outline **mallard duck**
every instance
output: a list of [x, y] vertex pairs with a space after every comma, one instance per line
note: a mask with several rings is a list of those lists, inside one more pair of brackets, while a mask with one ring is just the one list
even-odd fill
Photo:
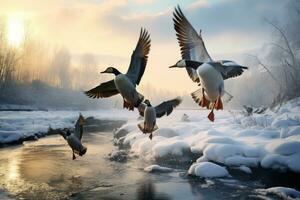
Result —
[[169, 115], [173, 110], [176, 107], [182, 102], [181, 98], [177, 97], [177, 98], [167, 101], [165, 101], [157, 106], [153, 107], [150, 102], [149, 100], [145, 100], [144, 102], [139, 105], [138, 109], [140, 113], [140, 115], [144, 117], [144, 121], [138, 124], [139, 129], [144, 133], [150, 133], [149, 138], [152, 139], [152, 133], [159, 128], [157, 127], [156, 122], [156, 118], [159, 118], [165, 115]]
[[70, 147], [71, 147], [72, 151], [72, 159], [75, 160], [76, 158], [75, 153], [79, 155], [79, 156], [83, 156], [86, 153], [87, 149], [87, 148], [82, 145], [81, 141], [83, 133], [83, 125], [85, 124], [85, 120], [83, 116], [80, 114], [78, 119], [75, 124], [75, 127], [74, 132], [72, 132], [68, 129], [66, 129], [60, 133], [64, 138], [67, 142]]
[[225, 94], [224, 85], [224, 80], [241, 75], [247, 67], [239, 65], [232, 61], [228, 60], [213, 61], [207, 51], [204, 44], [201, 34], [201, 30], [199, 34], [198, 34], [183, 14], [179, 6], [178, 6], [173, 13], [174, 26], [181, 51], [182, 59], [169, 68], [179, 67], [177, 68], [186, 68], [188, 74], [192, 80], [202, 87], [191, 94], [194, 101], [202, 107], [205, 107], [212, 110], [211, 111], [208, 116], [208, 120], [214, 121], [214, 109], [223, 109], [223, 105], [221, 97]]
[[135, 86], [139, 84], [144, 73], [147, 62], [148, 56], [150, 49], [151, 42], [149, 33], [145, 29], [141, 29], [140, 35], [136, 47], [131, 56], [131, 61], [128, 70], [126, 74], [122, 74], [119, 70], [113, 67], [109, 67], [104, 71], [100, 73], [111, 73], [115, 75], [114, 79], [107, 82], [102, 83], [98, 86], [90, 90], [85, 92], [86, 95], [91, 98], [105, 98], [113, 96], [120, 93], [123, 98], [123, 107], [132, 110], [140, 104], [145, 97], [138, 92], [137, 91]]

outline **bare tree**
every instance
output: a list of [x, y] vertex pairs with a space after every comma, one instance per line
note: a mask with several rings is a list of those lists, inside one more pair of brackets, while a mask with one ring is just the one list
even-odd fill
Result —
[[15, 71], [19, 58], [17, 49], [16, 49], [12, 47], [7, 43], [6, 32], [6, 28], [3, 22], [0, 22], [0, 91], [3, 91], [6, 86], [12, 82], [15, 78]]
[[55, 54], [52, 61], [52, 66], [51, 66], [55, 72], [57, 76], [57, 83], [59, 87], [64, 88], [70, 88], [71, 84], [71, 80], [70, 73], [71, 69], [70, 68], [71, 60], [71, 56], [69, 52], [66, 48], [60, 48]]
[[290, 21], [286, 21], [286, 24], [282, 25], [277, 24], [272, 21], [265, 19], [266, 22], [273, 28], [275, 33], [277, 37], [274, 42], [269, 43], [270, 50], [267, 57], [268, 64], [262, 61], [262, 59], [255, 55], [251, 55], [257, 62], [267, 73], [273, 80], [276, 85], [278, 86], [279, 90], [274, 97], [271, 107], [275, 106], [289, 100], [300, 96], [300, 59], [299, 55], [300, 45], [299, 34], [300, 28], [294, 28], [296, 27], [300, 27], [300, 13], [296, 7], [289, 12], [289, 15], [294, 15], [294, 17], [288, 16], [289, 20]]

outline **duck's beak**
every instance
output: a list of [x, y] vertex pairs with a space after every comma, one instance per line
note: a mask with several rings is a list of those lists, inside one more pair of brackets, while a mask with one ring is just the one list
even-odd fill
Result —
[[177, 67], [176, 63], [175, 65], [169, 66], [169, 68], [176, 68]]
[[106, 73], [106, 71], [103, 71], [99, 73], [103, 74], [101, 73]]

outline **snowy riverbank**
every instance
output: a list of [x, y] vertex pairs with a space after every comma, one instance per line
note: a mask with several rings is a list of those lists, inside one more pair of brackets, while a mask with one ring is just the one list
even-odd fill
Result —
[[[237, 168], [247, 173], [251, 173], [251, 168], [262, 167], [282, 171], [289, 170], [293, 172], [300, 173], [300, 99], [295, 99], [282, 106], [276, 113], [269, 110], [264, 114], [255, 114], [252, 116], [245, 116], [236, 111], [220, 111], [216, 112], [216, 121], [212, 124], [206, 117], [209, 111], [199, 110], [177, 110], [169, 116], [157, 120], [159, 129], [154, 132], [153, 141], [149, 140], [148, 135], [141, 134], [136, 126], [137, 120], [132, 120], [120, 128], [119, 132], [130, 132], [125, 136], [119, 138], [117, 142], [123, 146], [129, 146], [132, 153], [149, 160], [165, 161], [169, 159], [177, 159], [178, 162], [190, 160], [190, 155], [199, 156], [188, 172], [195, 175], [201, 174], [197, 168], [198, 164], [204, 162], [212, 162], [230, 168]], [[188, 114], [188, 118], [182, 116]], [[226, 175], [228, 173], [219, 173]]]
[[[217, 180], [228, 182], [236, 181], [234, 170], [237, 170], [246, 177], [257, 175], [256, 168], [264, 168], [269, 171], [273, 169], [277, 171], [288, 171], [300, 174], [300, 98], [287, 103], [275, 112], [267, 110], [265, 114], [255, 114], [251, 116], [245, 116], [239, 111], [216, 111], [216, 120], [213, 124], [206, 117], [209, 111], [205, 110], [176, 110], [169, 116], [156, 120], [159, 128], [155, 133], [152, 141], [145, 135], [140, 132], [136, 125], [143, 119], [138, 119], [138, 113], [125, 110], [105, 110], [82, 112], [85, 117], [92, 116], [97, 119], [103, 120], [128, 121], [115, 132], [115, 142], [122, 147], [129, 147], [123, 152], [126, 159], [138, 157], [149, 161], [150, 166], [144, 166], [143, 171], [155, 173], [171, 173], [177, 170], [178, 164], [183, 163], [187, 174], [203, 177], [209, 182], [214, 178], [225, 177]], [[35, 111], [31, 112], [17, 111], [0, 112], [0, 144], [9, 143], [18, 140], [22, 141], [25, 137], [46, 134], [49, 127], [54, 128], [72, 128], [78, 116], [79, 111]], [[276, 195], [280, 197], [289, 197], [299, 198], [299, 191], [280, 186], [295, 186], [295, 184], [285, 184], [270, 185], [266, 188], [258, 186], [254, 192], [258, 195]], [[122, 151], [116, 151], [117, 154]]]
[[[79, 114], [79, 111], [34, 111], [30, 112], [22, 111], [4, 111], [0, 113], [0, 145], [20, 143], [27, 138], [32, 137], [41, 137], [46, 135], [49, 128], [50, 127], [54, 129], [63, 128], [72, 128]], [[80, 112], [86, 117], [92, 116], [97, 119], [108, 120], [126, 120], [136, 118], [137, 114], [132, 112], [128, 112], [124, 110], [99, 110], [97, 111], [86, 111]]]

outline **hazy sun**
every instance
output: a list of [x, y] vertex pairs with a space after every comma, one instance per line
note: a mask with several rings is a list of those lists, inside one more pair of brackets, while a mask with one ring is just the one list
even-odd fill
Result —
[[17, 15], [12, 15], [7, 18], [7, 39], [9, 44], [14, 46], [18, 46], [23, 42], [24, 38], [24, 31], [25, 33], [24, 26], [24, 20], [21, 16]]

